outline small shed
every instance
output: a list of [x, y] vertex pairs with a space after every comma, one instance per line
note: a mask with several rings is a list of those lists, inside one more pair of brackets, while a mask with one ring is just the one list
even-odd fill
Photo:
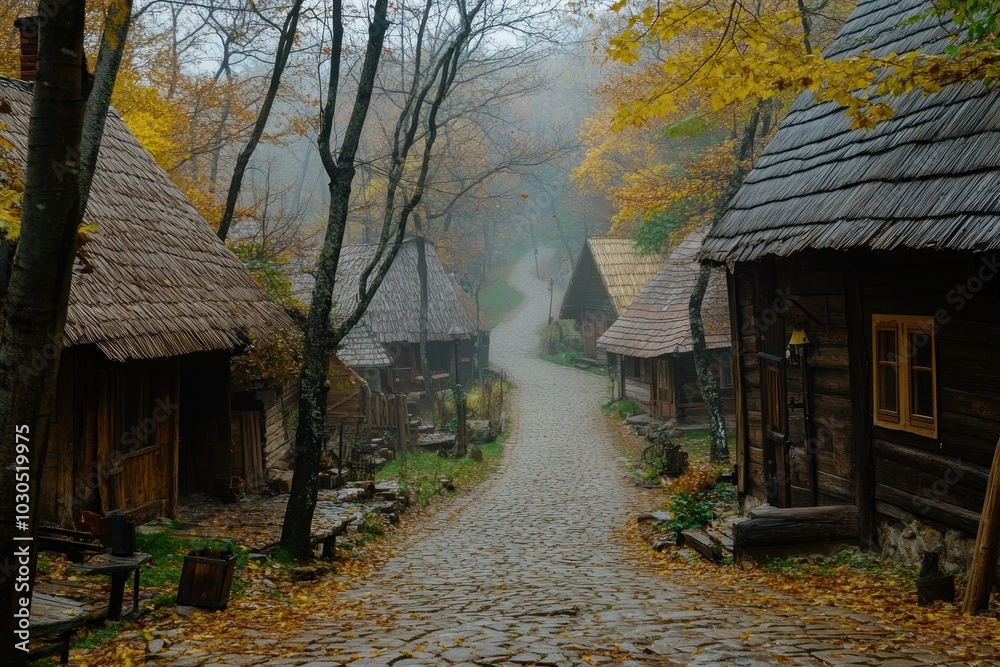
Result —
[[[629, 398], [646, 407], [651, 416], [662, 419], [681, 418], [697, 419], [705, 416], [705, 409], [695, 369], [689, 310], [689, 303], [699, 270], [698, 256], [704, 236], [703, 231], [695, 231], [685, 237], [645, 287], [598, 341], [598, 349], [606, 351], [616, 378], [616, 398]], [[726, 414], [733, 414], [733, 371], [729, 316], [724, 267], [713, 270], [702, 308], [706, 342], [710, 355], [712, 369], [718, 383]]]
[[388, 386], [388, 379], [387, 370], [393, 366], [393, 360], [368, 326], [361, 320], [343, 339], [336, 353], [337, 358], [344, 364], [354, 370], [366, 380], [371, 391], [379, 391]]
[[598, 347], [597, 341], [632, 302], [643, 288], [662, 266], [666, 256], [659, 253], [641, 254], [634, 240], [620, 237], [588, 237], [575, 265], [560, 310], [559, 319], [577, 320], [582, 335], [583, 353], [586, 358], [603, 362], [608, 361], [605, 352]]
[[[167, 174], [139, 144], [113, 109], [109, 114], [84, 221], [99, 228], [79, 250], [72, 280], [56, 394], [56, 409], [39, 483], [38, 506], [40, 518], [69, 525], [84, 509], [98, 513], [125, 512], [138, 519], [175, 514], [181, 495], [214, 491], [217, 478], [227, 479], [241, 463], [233, 457], [229, 387], [230, 355], [243, 349], [252, 339], [266, 340], [275, 329], [293, 326], [280, 307], [270, 303], [237, 257], [224, 245]], [[13, 159], [24, 164], [32, 100], [31, 84], [0, 76], [0, 105]]]
[[[945, 558], [961, 565], [976, 533], [992, 457], [1000, 432], [1000, 359], [996, 342], [1000, 310], [1000, 127], [996, 122], [1000, 91], [975, 83], [949, 85], [930, 96], [917, 92], [890, 99], [895, 115], [869, 132], [852, 130], [843, 110], [832, 103], [817, 105], [808, 91], [796, 101], [704, 245], [703, 258], [728, 266], [733, 343], [737, 348], [737, 450], [740, 492], [745, 507], [767, 502], [777, 506], [850, 505], [857, 509], [861, 542], [917, 561], [923, 548], [945, 552]], [[962, 30], [928, 11], [931, 1], [866, 0], [861, 2], [825, 55], [834, 59], [866, 49], [874, 55], [915, 51], [941, 53]]]
[[[427, 350], [430, 373], [435, 377], [436, 386], [443, 387], [448, 379], [457, 377], [465, 385], [472, 380], [476, 352], [475, 345], [477, 330], [457, 292], [457, 288], [442, 264], [433, 242], [421, 237], [408, 236], [403, 242], [396, 257], [361, 321], [385, 348], [393, 364], [389, 374], [389, 390], [403, 393], [418, 392], [423, 388], [420, 379], [425, 369], [421, 368], [419, 349], [420, 335], [420, 283], [418, 269], [418, 243], [425, 243], [428, 283]], [[346, 317], [357, 302], [360, 278], [363, 271], [376, 256], [378, 244], [362, 244], [343, 246], [334, 289], [335, 319]], [[449, 332], [455, 326], [459, 332], [457, 341]]]

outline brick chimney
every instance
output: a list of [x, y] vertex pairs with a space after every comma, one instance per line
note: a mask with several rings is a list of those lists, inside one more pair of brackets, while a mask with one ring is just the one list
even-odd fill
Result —
[[17, 18], [14, 22], [14, 26], [19, 30], [20, 36], [21, 70], [20, 78], [24, 81], [35, 81], [37, 77], [38, 31], [38, 16]]

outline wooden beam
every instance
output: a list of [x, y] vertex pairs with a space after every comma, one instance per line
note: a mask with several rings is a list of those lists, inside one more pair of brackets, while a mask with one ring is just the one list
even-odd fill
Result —
[[734, 273], [727, 270], [726, 275], [729, 306], [734, 372], [734, 392], [735, 402], [737, 487], [738, 493], [743, 494], [747, 493], [748, 481], [749, 447], [747, 434], [746, 407], [743, 391], [744, 380], [743, 375], [742, 352], [740, 344], [741, 320], [739, 316], [739, 300], [736, 292], [737, 286]]
[[979, 523], [975, 548], [962, 610], [964, 615], [972, 615], [987, 608], [997, 566], [998, 548], [1000, 541], [1000, 442], [998, 440]]
[[877, 523], [875, 505], [875, 485], [872, 449], [869, 380], [863, 309], [860, 280], [857, 269], [849, 268], [844, 272], [845, 300], [845, 311], [848, 334], [848, 355], [851, 392], [852, 430], [851, 434], [854, 444], [855, 488], [855, 502], [858, 512], [859, 543], [863, 549], [870, 550], [878, 547]]
[[738, 554], [744, 548], [854, 540], [858, 538], [858, 513], [856, 508], [850, 505], [835, 505], [829, 506], [796, 508], [760, 507], [752, 510], [750, 519], [734, 525], [734, 546]]

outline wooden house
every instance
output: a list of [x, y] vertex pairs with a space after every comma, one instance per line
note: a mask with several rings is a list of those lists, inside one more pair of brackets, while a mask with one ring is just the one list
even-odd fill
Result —
[[[295, 464], [295, 440], [298, 423], [299, 397], [298, 378], [292, 377], [282, 384], [272, 384], [244, 388], [233, 396], [234, 434], [250, 430], [257, 433], [262, 463], [258, 476], [248, 477], [248, 487], [252, 490], [265, 486], [285, 491], [290, 490]], [[374, 395], [368, 381], [340, 358], [345, 349], [343, 345], [331, 359], [324, 422], [324, 437], [327, 451], [338, 452], [341, 444], [340, 435], [344, 436], [343, 445], [349, 449], [353, 443], [367, 441], [369, 434], [367, 429]], [[256, 482], [251, 488], [250, 479]]]
[[[606, 352], [615, 378], [615, 398], [629, 398], [643, 406], [652, 417], [663, 419], [702, 419], [706, 413], [695, 369], [689, 313], [689, 303], [699, 269], [698, 255], [705, 233], [698, 231], [685, 237], [654, 276], [597, 342], [598, 349]], [[713, 271], [702, 307], [707, 347], [726, 413], [733, 414], [733, 370], [725, 271], [722, 267]]]
[[[404, 393], [418, 392], [422, 389], [421, 376], [425, 369], [421, 368], [419, 348], [420, 336], [420, 283], [418, 271], [418, 243], [425, 242], [428, 289], [427, 355], [436, 388], [444, 388], [448, 380], [457, 377], [464, 384], [470, 383], [473, 376], [477, 330], [458, 295], [456, 286], [442, 265], [433, 242], [409, 235], [403, 242], [396, 257], [361, 321], [385, 348], [393, 363], [388, 379], [388, 390]], [[334, 289], [335, 319], [344, 317], [355, 307], [361, 273], [376, 255], [377, 244], [343, 246]], [[458, 332], [457, 336], [450, 333], [454, 327]]]
[[[112, 110], [109, 115], [84, 221], [99, 228], [79, 250], [72, 278], [53, 423], [39, 484], [39, 515], [44, 520], [70, 524], [84, 509], [100, 513], [126, 512], [138, 519], [175, 514], [180, 495], [213, 491], [217, 478], [237, 474], [231, 435], [229, 356], [255, 340], [265, 340], [276, 327], [292, 326], [282, 309], [270, 303], [242, 265]], [[24, 164], [32, 98], [31, 84], [0, 76], [0, 118], [7, 129], [1, 134], [13, 144], [12, 159]]]
[[[1000, 431], [1000, 358], [996, 341], [1000, 323], [1000, 177], [1000, 93], [977, 84], [961, 84], [927, 96], [918, 92], [890, 99], [896, 114], [870, 132], [852, 130], [843, 110], [832, 103], [815, 105], [809, 92], [798, 98], [722, 218], [704, 242], [703, 258], [727, 265], [734, 346], [738, 347], [737, 378], [739, 489], [747, 506], [767, 502], [779, 506], [853, 504], [858, 510], [861, 542], [913, 555], [921, 548], [950, 549], [954, 561], [977, 529], [989, 468]], [[941, 54], [958, 28], [933, 16], [918, 18], [931, 4], [914, 0], [868, 0], [861, 2], [826, 53], [833, 59], [865, 49], [876, 55], [920, 49]]]
[[610, 237], [588, 237], [575, 265], [560, 308], [559, 318], [578, 321], [581, 333], [584, 358], [607, 362], [606, 353], [598, 347], [597, 341], [634, 300], [640, 291], [664, 264], [665, 256], [661, 254], [640, 254], [634, 241], [628, 238]]

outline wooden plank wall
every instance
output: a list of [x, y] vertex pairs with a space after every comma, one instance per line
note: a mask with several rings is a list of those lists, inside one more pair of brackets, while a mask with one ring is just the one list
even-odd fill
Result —
[[[940, 312], [936, 343], [939, 436], [935, 439], [875, 426], [872, 430], [876, 508], [880, 514], [903, 522], [916, 517], [934, 525], [952, 527], [975, 535], [994, 449], [1000, 433], [1000, 347], [996, 344], [1000, 327], [1000, 276], [981, 281], [979, 270], [990, 267], [978, 258], [967, 258], [959, 263], [879, 264], [866, 265], [862, 272], [863, 311], [867, 325], [864, 332], [866, 349], [871, 349], [871, 315], [883, 313], [930, 316]], [[968, 299], [958, 288], [964, 288]]]
[[56, 418], [50, 429], [48, 449], [42, 472], [38, 500], [41, 519], [70, 527], [82, 510], [105, 513], [124, 510], [140, 521], [157, 516], [172, 515], [177, 503], [175, 466], [177, 455], [179, 411], [168, 408], [177, 403], [177, 363], [174, 358], [130, 362], [123, 364], [111, 363], [92, 347], [83, 346], [67, 349], [62, 357], [57, 388]]
[[[850, 434], [851, 412], [843, 276], [833, 269], [819, 270], [799, 265], [780, 265], [773, 270], [775, 290], [763, 298], [755, 296], [761, 275], [753, 269], [738, 270], [735, 278], [738, 330], [736, 336], [742, 369], [742, 383], [746, 408], [746, 455], [748, 466], [747, 493], [763, 500], [767, 500], [767, 484], [764, 466], [764, 444], [760, 368], [757, 355], [761, 350], [760, 336], [776, 336], [783, 350], [795, 326], [804, 328], [811, 342], [807, 349], [813, 428], [807, 438], [803, 409], [790, 409], [788, 416], [789, 436], [791, 440], [789, 472], [791, 480], [793, 506], [811, 505], [811, 468], [807, 449], [814, 446], [816, 454], [819, 504], [854, 504], [854, 465]], [[801, 403], [803, 395], [800, 368], [784, 362], [787, 398]]]
[[[685, 418], [702, 420], [707, 419], [707, 413], [698, 381], [693, 352], [671, 355], [674, 365], [676, 398], [680, 415]], [[723, 403], [723, 410], [728, 420], [732, 420], [735, 413], [735, 402], [734, 391], [733, 387], [719, 388]], [[730, 350], [717, 350], [709, 350], [710, 362], [715, 379], [719, 381], [719, 372], [718, 363], [714, 360], [716, 354], [732, 355]]]
[[743, 458], [746, 462], [745, 479], [745, 493], [762, 501], [767, 499], [766, 477], [764, 467], [761, 395], [761, 377], [757, 354], [759, 350], [758, 330], [765, 331], [767, 327], [762, 321], [755, 307], [756, 275], [752, 267], [736, 271], [732, 280], [736, 293], [733, 298], [736, 307], [734, 318], [737, 324], [733, 329], [734, 344], [742, 371], [741, 378], [746, 429], [739, 439], [746, 443]]
[[[977, 256], [944, 262], [940, 256], [897, 256], [846, 261], [829, 255], [809, 258], [807, 262], [782, 261], [738, 267], [733, 279], [739, 349], [746, 424], [747, 493], [765, 500], [763, 429], [760, 398], [759, 334], [773, 335], [762, 316], [776, 301], [755, 295], [761, 271], [773, 271], [775, 285], [795, 301], [772, 326], [786, 342], [794, 326], [803, 326], [811, 342], [808, 353], [814, 427], [812, 435], [818, 458], [819, 504], [855, 503], [857, 466], [869, 465], [873, 468], [875, 508], [882, 518], [906, 522], [915, 518], [933, 526], [975, 533], [992, 455], [1000, 432], [1000, 347], [995, 343], [1000, 326], [1000, 276], [976, 283], [984, 264]], [[870, 429], [871, 462], [855, 461], [855, 452], [869, 449], [855, 444], [855, 419], [871, 425], [871, 404], [860, 415], [852, 408], [847, 336], [860, 337], [864, 382], [871, 383], [871, 323], [873, 314], [936, 316], [937, 312], [943, 321], [936, 334], [936, 352], [939, 432], [937, 439], [875, 426]], [[792, 447], [791, 466], [794, 505], [806, 504], [809, 487], [807, 457], [798, 447]], [[849, 331], [846, 318], [845, 279], [856, 270], [860, 287], [861, 327]], [[798, 368], [786, 366], [787, 394], [793, 401], [801, 401], [802, 389]], [[789, 434], [796, 443], [806, 440], [801, 409], [789, 411]], [[972, 299], [962, 297], [956, 287], [979, 286]]]

